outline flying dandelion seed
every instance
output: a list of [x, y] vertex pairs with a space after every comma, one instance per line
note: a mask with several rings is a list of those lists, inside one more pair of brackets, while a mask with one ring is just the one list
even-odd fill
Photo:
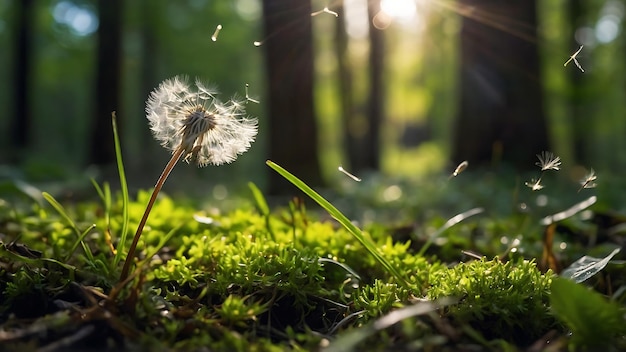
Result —
[[581, 45], [579, 49], [573, 54], [570, 57], [564, 64], [564, 67], [566, 67], [569, 62], [573, 61], [578, 68], [584, 73], [585, 71], [577, 60], [576, 58], [583, 48], [583, 45]]
[[212, 36], [211, 35], [211, 39], [214, 43], [215, 42], [217, 41], [217, 37], [222, 28], [223, 28], [221, 24], [218, 24], [216, 28]]
[[468, 161], [464, 161], [460, 163], [452, 174], [453, 177], [455, 177], [462, 172], [467, 168], [469, 164]]
[[541, 169], [541, 171], [552, 170], [559, 171], [561, 163], [560, 157], [556, 156], [551, 152], [544, 151], [540, 154], [536, 155], [539, 160], [535, 165], [539, 166]]
[[347, 171], [341, 166], [339, 166], [337, 170], [343, 173], [355, 181], [360, 182], [363, 180], [352, 174]]
[[597, 178], [596, 174], [595, 176], [595, 172], [592, 167], [589, 172], [585, 177], [585, 178], [580, 181], [581, 186], [578, 191], [579, 192], [583, 189], [587, 189], [594, 188], [598, 185], [595, 182]]
[[253, 44], [254, 46], [259, 47], [263, 44], [263, 41], [254, 41]]
[[541, 178], [540, 178], [536, 180], [532, 178], [530, 182], [525, 182], [525, 185], [530, 188], [533, 190], [531, 191], [536, 191], [540, 190], [544, 188], [544, 186], [540, 184], [541, 180]]
[[327, 13], [332, 15], [336, 17], [339, 17], [338, 13], [331, 10], [326, 6], [322, 10], [311, 13], [311, 17], [313, 17], [323, 13]]
[[249, 91], [249, 84], [246, 83], [245, 88], [245, 94], [246, 102], [252, 102], [257, 104], [261, 103], [259, 101], [250, 97], [249, 94], [248, 89]]

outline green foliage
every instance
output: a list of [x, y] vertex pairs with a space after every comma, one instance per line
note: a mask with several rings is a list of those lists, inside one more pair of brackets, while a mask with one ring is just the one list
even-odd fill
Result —
[[550, 305], [554, 315], [572, 331], [570, 346], [573, 350], [587, 349], [596, 350], [622, 349], [626, 347], [623, 338], [626, 333], [625, 309], [612, 302], [608, 301], [599, 294], [579, 284], [564, 278], [554, 278], [551, 287]]
[[299, 179], [278, 165], [268, 160], [266, 164], [292, 183], [315, 201], [352, 234], [381, 265], [392, 274], [395, 279], [402, 285], [408, 288], [408, 283], [402, 274], [399, 272], [381, 255], [373, 242], [344, 215], [335, 207], [320, 195]]
[[489, 260], [483, 259], [466, 263], [461, 263], [452, 268], [433, 272], [430, 279], [431, 287], [428, 292], [428, 298], [433, 299], [445, 297], [455, 297], [461, 300], [459, 304], [450, 307], [447, 313], [461, 324], [469, 324], [491, 338], [500, 337], [521, 342], [532, 342], [554, 324], [548, 313], [548, 305], [550, 285], [553, 276], [551, 272], [543, 274], [537, 270], [534, 261], [521, 260], [509, 261], [505, 263], [497, 259]]
[[70, 250], [66, 255], [65, 259], [69, 258], [73, 254], [79, 243], [82, 247], [85, 253], [89, 260], [93, 262], [94, 258], [89, 247], [85, 245], [84, 241], [83, 241], [85, 237], [93, 227], [93, 225], [88, 227], [87, 229], [81, 232], [81, 231], [75, 223], [67, 213], [62, 205], [56, 201], [53, 196], [44, 191], [43, 196], [59, 213], [69, 224], [71, 228], [75, 231], [77, 238]]
[[392, 310], [392, 308], [401, 306], [401, 303], [406, 301], [409, 296], [409, 292], [405, 289], [395, 284], [387, 283], [380, 280], [375, 280], [373, 284], [363, 287], [357, 293], [354, 302], [354, 307], [358, 310], [364, 310], [369, 317], [378, 317]]
[[228, 325], [236, 325], [248, 321], [253, 320], [267, 309], [267, 306], [263, 306], [255, 302], [248, 302], [245, 298], [237, 296], [229, 295], [224, 301], [216, 310], [223, 322]]
[[[380, 223], [368, 225], [360, 233], [388, 264], [384, 267], [355, 236], [350, 227], [340, 226], [333, 220], [320, 221], [318, 215], [298, 200], [271, 211], [261, 192], [252, 188], [257, 208], [247, 203], [228, 213], [160, 194], [139, 246], [137, 275], [113, 302], [102, 301], [96, 306], [79, 303], [80, 309], [92, 312], [98, 307], [111, 307], [106, 325], [117, 331], [134, 331], [132, 340], [143, 346], [167, 346], [181, 351], [206, 347], [211, 349], [252, 350], [317, 349], [323, 342], [322, 336], [339, 336], [337, 347], [362, 345], [374, 348], [445, 348], [470, 341], [489, 348], [501, 349], [530, 344], [552, 329], [566, 335], [556, 318], [572, 330], [572, 347], [585, 347], [586, 336], [602, 323], [612, 326], [609, 337], [621, 335], [619, 315], [607, 313], [617, 305], [606, 309], [584, 296], [569, 297], [571, 289], [561, 290], [551, 283], [554, 279], [552, 272], [540, 273], [533, 260], [524, 260], [519, 253], [509, 253], [509, 261], [483, 259], [459, 264], [442, 263], [439, 257], [460, 257], [459, 248], [475, 250], [477, 243], [491, 255], [503, 250], [499, 239], [519, 229], [519, 218], [469, 219], [454, 227], [446, 217], [432, 216], [424, 222], [437, 236], [428, 250], [429, 258], [419, 254], [428, 237], [420, 238], [417, 229], [404, 237]], [[57, 302], [84, 302], [86, 294], [76, 287], [93, 287], [106, 296], [114, 292], [119, 270], [113, 263], [124, 224], [124, 195], [120, 192], [112, 194], [107, 184], [95, 188], [102, 201], [60, 205], [53, 207], [0, 205], [0, 230], [25, 247], [19, 250], [9, 241], [0, 245], [1, 324], [15, 324], [8, 316], [39, 316], [58, 309]], [[151, 192], [141, 190], [127, 202], [129, 229], [136, 227]], [[588, 300], [585, 311], [599, 311], [596, 321], [575, 310], [579, 299]], [[70, 315], [74, 327], [88, 324], [98, 313], [78, 321]], [[80, 239], [93, 255], [92, 259], [77, 249]], [[401, 274], [407, 285], [400, 284], [390, 268]], [[37, 307], [21, 304], [26, 300], [41, 302]], [[624, 281], [615, 275], [615, 286]], [[611, 264], [603, 270], [608, 274]]]

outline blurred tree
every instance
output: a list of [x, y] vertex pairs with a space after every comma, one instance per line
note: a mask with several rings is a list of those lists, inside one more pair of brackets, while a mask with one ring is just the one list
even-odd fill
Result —
[[333, 9], [337, 14], [335, 25], [334, 40], [334, 51], [337, 62], [337, 67], [341, 116], [343, 131], [343, 146], [346, 151], [348, 159], [348, 166], [352, 169], [358, 163], [356, 159], [358, 158], [359, 151], [353, 131], [350, 127], [355, 119], [355, 112], [353, 84], [352, 81], [353, 75], [348, 54], [348, 45], [349, 41], [346, 28], [344, 1], [340, 1], [336, 8]]
[[458, 0], [458, 10], [462, 17], [462, 25], [460, 35], [460, 104], [455, 127], [455, 134], [452, 149], [452, 158], [456, 161], [467, 160], [473, 165], [502, 161], [521, 169], [534, 167], [535, 154], [549, 147], [546, 121], [543, 106], [538, 52], [536, 4], [535, 0], [513, 0], [504, 2], [497, 0]]
[[31, 102], [29, 101], [32, 55], [32, 44], [34, 16], [34, 6], [35, 4], [33, 0], [22, 0], [16, 2], [16, 9], [17, 15], [14, 20], [14, 31], [15, 35], [14, 50], [14, 71], [13, 75], [14, 87], [13, 91], [14, 97], [14, 107], [10, 129], [11, 151], [9, 154], [9, 162], [15, 163], [20, 161], [23, 154], [29, 143], [29, 136], [32, 123], [32, 115]]
[[[318, 138], [313, 99], [313, 59], [311, 13], [311, 5], [309, 1], [282, 0], [263, 0], [263, 19], [266, 38], [262, 44], [265, 49], [265, 62], [269, 87], [268, 94], [270, 123], [269, 138], [269, 155], [271, 159], [300, 177], [309, 184], [316, 185], [322, 184], [322, 180], [317, 149], [318, 145]], [[288, 188], [285, 180], [276, 173], [270, 173], [269, 192], [273, 194], [285, 193]]]
[[[120, 108], [119, 92], [121, 79], [121, 23], [122, 13], [121, 0], [98, 0], [99, 27], [97, 31], [98, 43], [97, 47], [96, 86], [96, 103], [90, 141], [91, 145], [89, 162], [98, 165], [108, 165], [113, 163], [115, 159], [115, 154], [113, 142], [113, 135], [111, 125], [111, 113]], [[118, 126], [122, 124], [118, 120]]]
[[339, 82], [340, 88], [344, 141], [350, 168], [356, 173], [368, 170], [378, 170], [380, 166], [380, 128], [384, 110], [383, 101], [384, 35], [382, 31], [375, 26], [375, 17], [380, 11], [380, 0], [368, 0], [369, 46], [368, 75], [369, 83], [364, 117], [358, 113], [358, 108], [355, 104], [353, 85], [353, 74], [350, 66], [348, 54], [348, 40], [344, 15], [343, 0], [338, 7], [338, 14], [335, 32], [335, 48], [338, 65]]
[[[584, 83], [582, 74], [577, 67], [569, 67], [568, 71], [570, 78], [570, 82], [567, 94], [569, 109], [570, 120], [572, 121], [573, 135], [573, 155], [576, 161], [581, 162], [586, 160], [585, 142], [589, 127], [589, 122], [582, 116], [586, 116], [583, 111], [585, 96], [583, 89]], [[576, 33], [577, 29], [582, 26], [582, 22], [584, 19], [584, 8], [581, 0], [571, 0], [567, 2], [567, 12], [571, 33]], [[575, 36], [572, 36], [571, 47], [572, 50], [577, 50], [580, 44], [576, 41]], [[569, 65], [575, 66], [574, 62], [570, 62]]]
[[[148, 97], [153, 89], [157, 87], [159, 83], [157, 78], [156, 61], [159, 51], [159, 43], [156, 29], [159, 24], [158, 19], [162, 13], [161, 9], [162, 5], [160, 1], [148, 0], [141, 0], [141, 7], [142, 15], [140, 19], [141, 52], [140, 87], [142, 97]], [[139, 144], [142, 149], [156, 146], [152, 141], [151, 132], [149, 128], [140, 128], [140, 132], [136, 133], [141, 140]], [[140, 161], [145, 164], [146, 158], [140, 158]], [[142, 112], [144, 107], [142, 104]]]
[[356, 146], [357, 153], [351, 157], [351, 166], [355, 172], [366, 170], [378, 170], [380, 163], [380, 128], [384, 110], [383, 103], [383, 94], [384, 90], [383, 81], [384, 59], [384, 35], [382, 30], [377, 28], [375, 18], [381, 10], [381, 0], [368, 0], [369, 38], [369, 89], [367, 101], [366, 125], [361, 136], [357, 136], [353, 142]]

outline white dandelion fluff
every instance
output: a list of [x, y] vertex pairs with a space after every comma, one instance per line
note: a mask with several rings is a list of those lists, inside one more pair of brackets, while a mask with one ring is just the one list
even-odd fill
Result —
[[244, 104], [235, 98], [223, 103], [217, 97], [218, 91], [196, 79], [193, 85], [188, 84], [186, 77], [177, 76], [162, 82], [150, 95], [146, 104], [146, 112], [153, 135], [161, 144], [174, 154], [179, 147], [183, 149], [183, 159], [188, 162], [194, 161], [201, 167], [211, 164], [218, 165], [233, 162], [238, 156], [249, 149], [257, 134], [258, 128], [256, 119], [247, 117]]
[[544, 151], [540, 154], [536, 155], [539, 160], [535, 165], [539, 166], [542, 172], [548, 170], [553, 170], [557, 171], [560, 170], [561, 161], [559, 156], [554, 155], [552, 152]]
[[544, 188], [544, 187], [541, 183], [541, 178], [537, 179], [531, 179], [531, 181], [529, 182], [525, 182], [525, 185], [530, 188], [533, 190], [531, 191], [538, 191]]
[[157, 196], [176, 163], [182, 158], [188, 162], [195, 161], [198, 166], [217, 165], [233, 162], [238, 156], [249, 149], [257, 134], [258, 127], [256, 119], [247, 117], [243, 103], [233, 99], [223, 103], [217, 99], [217, 90], [196, 80], [194, 85], [190, 85], [185, 77], [176, 76], [161, 83], [150, 95], [146, 103], [146, 112], [152, 133], [161, 144], [173, 153], [157, 181], [129, 248], [119, 281], [124, 282], [128, 277], [138, 242]]
[[597, 179], [597, 177], [593, 168], [591, 168], [589, 173], [579, 182], [581, 186], [578, 191], [579, 192], [583, 189], [587, 189], [594, 188], [597, 186], [595, 182]]

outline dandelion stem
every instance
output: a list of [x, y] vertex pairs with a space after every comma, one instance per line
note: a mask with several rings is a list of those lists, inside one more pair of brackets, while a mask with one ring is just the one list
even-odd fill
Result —
[[149, 201], [147, 205], [142, 218], [135, 233], [132, 244], [129, 248], [120, 278], [120, 282], [123, 282], [128, 276], [131, 264], [133, 261], [136, 248], [141, 235], [157, 196], [173, 168], [179, 160], [185, 150], [181, 144], [175, 151], [157, 181]]

